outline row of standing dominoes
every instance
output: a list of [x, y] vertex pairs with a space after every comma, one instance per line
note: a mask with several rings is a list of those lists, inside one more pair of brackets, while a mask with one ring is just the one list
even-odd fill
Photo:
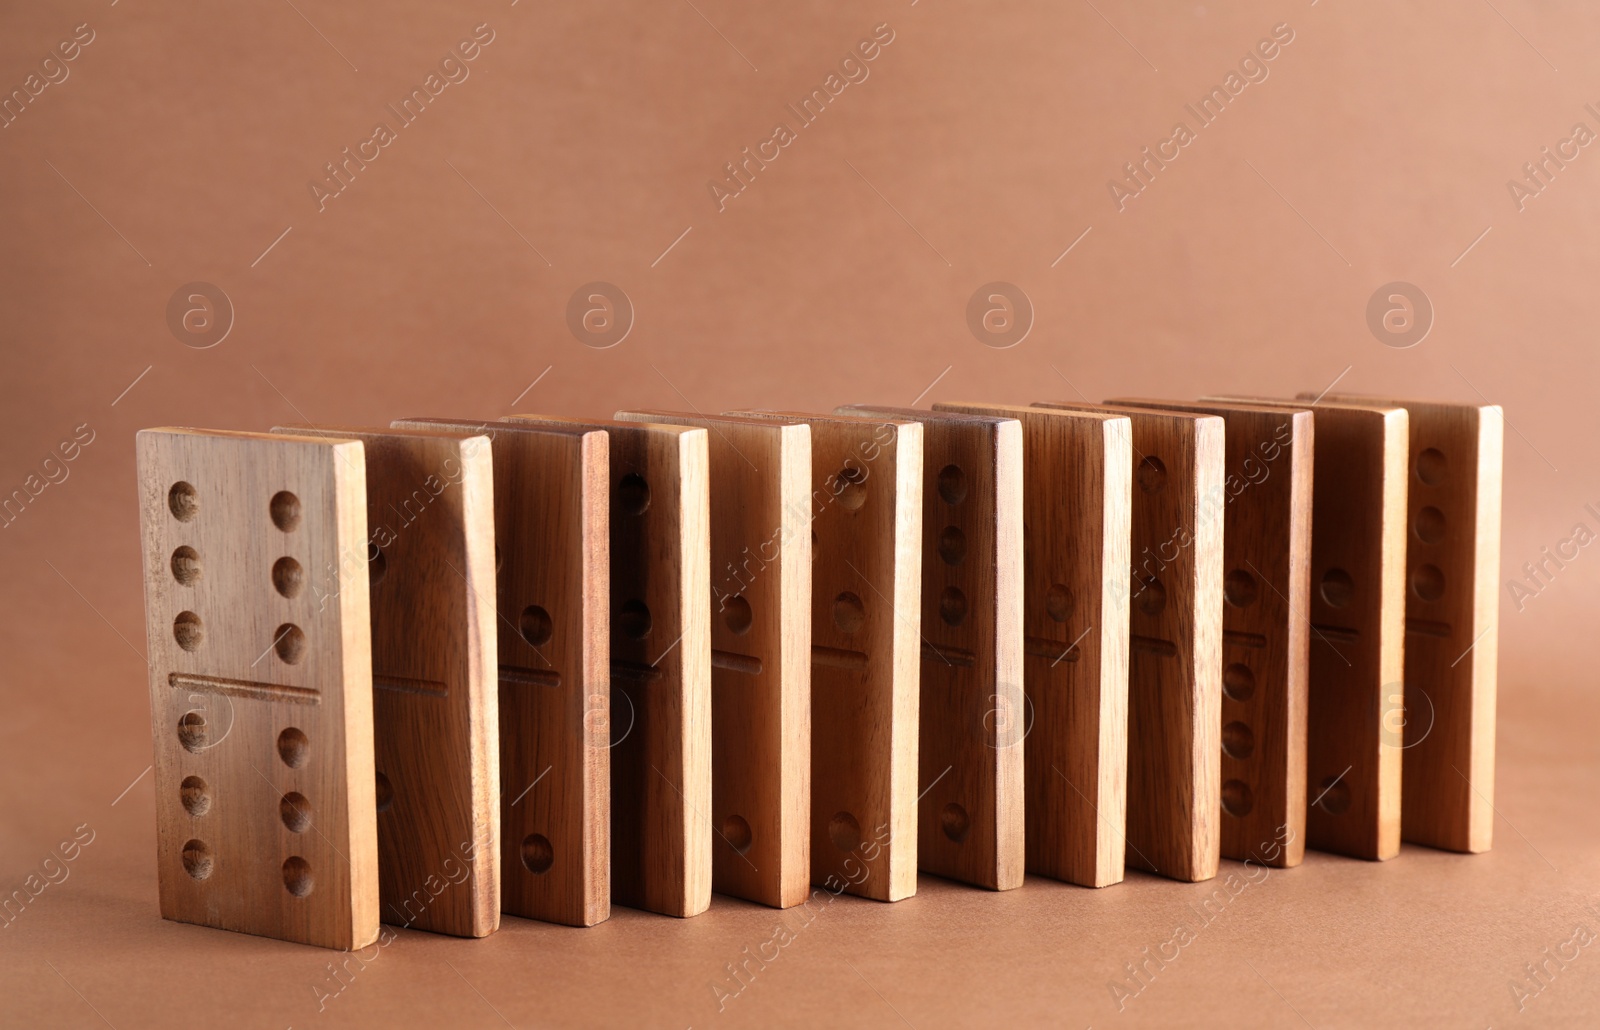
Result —
[[139, 463], [163, 916], [341, 949], [370, 944], [381, 922], [471, 937], [492, 933], [504, 912], [583, 927], [607, 918], [611, 901], [681, 917], [704, 911], [714, 890], [778, 907], [801, 904], [816, 886], [891, 902], [914, 894], [918, 869], [996, 890], [1020, 886], [1026, 871], [1092, 887], [1119, 882], [1126, 865], [1190, 882], [1216, 876], [1220, 856], [1293, 867], [1306, 846], [1374, 860], [1395, 856], [1401, 839], [1462, 852], [1486, 850], [1491, 835], [1502, 419], [1498, 407], [1308, 397], [1031, 405], [937, 404], [934, 411], [850, 406], [831, 414], [622, 412], [607, 422], [518, 415], [496, 422], [407, 418], [384, 430], [298, 426], [263, 434], [160, 429], [139, 434]]

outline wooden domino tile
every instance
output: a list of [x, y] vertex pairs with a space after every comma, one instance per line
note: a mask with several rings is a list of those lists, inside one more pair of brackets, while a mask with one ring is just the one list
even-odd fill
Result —
[[925, 871], [990, 889], [1007, 890], [1020, 886], [1024, 877], [1024, 737], [1028, 725], [1022, 683], [1023, 513], [1021, 425], [1014, 419], [865, 405], [838, 408], [840, 414], [916, 422], [923, 427], [921, 581], [920, 606], [901, 606], [901, 614], [921, 623], [918, 755], [917, 864]]
[[1126, 860], [1130, 866], [1184, 881], [1201, 881], [1217, 875], [1220, 857], [1220, 750], [1223, 527], [1220, 518], [1206, 517], [1202, 504], [1222, 490], [1225, 428], [1220, 418], [1184, 412], [1046, 402], [1036, 407], [1127, 416], [1131, 423], [1130, 592]]
[[1307, 847], [1378, 861], [1399, 853], [1401, 804], [1401, 734], [1404, 722], [1403, 672], [1408, 416], [1402, 407], [1226, 397], [1209, 399], [1314, 411], [1314, 441], [1307, 767]]
[[[611, 898], [615, 903], [680, 917], [697, 915], [709, 906], [712, 887], [711, 670], [710, 664], [708, 435], [705, 429], [609, 420], [578, 421], [538, 415], [513, 415], [505, 420], [518, 425], [604, 432], [609, 438], [609, 471], [604, 487], [609, 509], [609, 534]], [[542, 535], [534, 532], [528, 542], [538, 547]]]
[[371, 625], [372, 697], [380, 890], [383, 921], [406, 927], [468, 937], [486, 936], [499, 926], [501, 862], [497, 845], [499, 768], [497, 702], [491, 687], [495, 670], [496, 628], [488, 602], [494, 573], [493, 482], [489, 443], [483, 436], [411, 430], [297, 426], [274, 431], [361, 441], [365, 448]]
[[1492, 844], [1497, 676], [1498, 600], [1504, 420], [1499, 406], [1405, 401], [1350, 396], [1329, 400], [1403, 407], [1409, 413], [1409, 465], [1406, 567], [1405, 716], [1401, 834], [1405, 841], [1461, 852], [1485, 852]]
[[763, 412], [735, 413], [805, 423], [811, 430], [813, 520], [812, 627], [811, 881], [816, 885], [844, 884], [844, 892], [884, 901], [897, 901], [915, 894], [917, 865], [917, 750], [919, 690], [923, 456], [923, 428], [916, 420]]
[[713, 886], [716, 891], [780, 908], [800, 904], [808, 895], [810, 874], [811, 472], [810, 430], [806, 425], [761, 419], [651, 411], [618, 411], [620, 420], [700, 427], [708, 430], [710, 513], [710, 585], [712, 672], [712, 754]]
[[165, 918], [337, 949], [363, 948], [379, 936], [378, 848], [375, 817], [366, 546], [365, 463], [362, 444], [296, 436], [151, 428], [138, 433], [137, 450], [154, 745], [160, 906]]
[[1311, 412], [1235, 404], [1131, 399], [1112, 402], [1221, 416], [1225, 424], [1225, 479], [1211, 494], [1200, 497], [1202, 518], [1220, 518], [1223, 529], [1221, 756], [1221, 857], [1285, 868], [1300, 864], [1305, 846], [1307, 695], [1309, 632], [1313, 418]]
[[514, 915], [574, 926], [591, 926], [609, 917], [608, 629], [606, 613], [607, 517], [605, 494], [607, 434], [578, 428], [545, 429], [461, 420], [406, 419], [395, 426], [480, 435], [488, 440], [494, 468], [495, 591], [484, 585], [478, 596], [484, 612], [497, 611], [498, 662], [495, 678], [499, 712], [499, 848], [502, 882], [501, 910]]
[[1128, 742], [1128, 578], [1132, 458], [1129, 420], [1124, 416], [1010, 405], [939, 403], [935, 410], [1017, 419], [1022, 425], [1024, 466], [1024, 633], [1026, 848], [1028, 871], [1087, 886], [1105, 886], [1123, 879]]

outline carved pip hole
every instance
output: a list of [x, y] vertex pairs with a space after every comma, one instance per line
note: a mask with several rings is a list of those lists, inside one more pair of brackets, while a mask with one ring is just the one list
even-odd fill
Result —
[[1417, 567], [1411, 574], [1411, 584], [1413, 591], [1419, 599], [1431, 602], [1441, 600], [1445, 591], [1445, 577], [1443, 571], [1433, 564], [1424, 564]]
[[1345, 607], [1353, 599], [1354, 589], [1353, 579], [1348, 572], [1340, 568], [1330, 568], [1325, 572], [1320, 585], [1319, 591], [1324, 602], [1335, 608]]
[[534, 874], [541, 874], [548, 871], [553, 864], [553, 848], [549, 840], [542, 834], [534, 833], [525, 837], [521, 845], [520, 854], [524, 867]]
[[190, 711], [183, 715], [178, 724], [178, 738], [181, 746], [191, 753], [198, 753], [204, 750], [208, 743], [207, 722], [199, 711]]
[[1222, 730], [1221, 742], [1224, 753], [1233, 758], [1242, 760], [1250, 758], [1254, 750], [1254, 734], [1249, 726], [1239, 721], [1233, 721], [1226, 724]]
[[1430, 486], [1438, 486], [1443, 484], [1448, 474], [1448, 463], [1444, 454], [1436, 448], [1426, 448], [1418, 454], [1416, 460], [1416, 477], [1424, 484]]
[[309, 863], [301, 856], [290, 856], [282, 865], [283, 882], [289, 893], [295, 897], [302, 898], [310, 894], [314, 888], [314, 880]]
[[299, 768], [305, 765], [309, 758], [309, 740], [304, 732], [296, 727], [288, 727], [280, 733], [277, 742], [277, 749], [281, 759], [289, 768]]
[[956, 802], [950, 802], [942, 809], [940, 818], [942, 831], [949, 840], [959, 844], [965, 840], [970, 830], [970, 817], [965, 808]]
[[274, 635], [273, 647], [279, 658], [286, 664], [298, 664], [304, 656], [306, 645], [305, 634], [299, 627], [291, 623], [286, 623], [279, 626]]
[[1224, 598], [1230, 606], [1242, 608], [1252, 604], [1258, 597], [1258, 584], [1254, 575], [1245, 569], [1234, 569], [1227, 574], [1224, 584]]
[[303, 586], [304, 578], [303, 569], [294, 558], [286, 556], [280, 558], [275, 562], [271, 571], [271, 576], [274, 587], [281, 596], [290, 599], [297, 597]]
[[183, 650], [190, 652], [196, 651], [204, 641], [204, 625], [199, 615], [191, 611], [183, 611], [175, 618], [173, 626], [174, 639]]
[[749, 851], [753, 843], [753, 832], [748, 822], [742, 816], [731, 814], [722, 821], [721, 834], [725, 841], [739, 854], [744, 854]]
[[301, 519], [301, 506], [299, 498], [289, 490], [279, 492], [272, 497], [269, 506], [272, 522], [280, 531], [290, 532], [297, 528]]
[[537, 605], [529, 605], [524, 610], [519, 621], [519, 633], [530, 646], [539, 647], [549, 642], [553, 634], [553, 624], [550, 616], [545, 609]]
[[864, 504], [867, 492], [864, 482], [866, 477], [862, 469], [848, 467], [841, 470], [835, 477], [834, 495], [842, 507], [850, 511], [858, 511]]
[[190, 815], [197, 818], [206, 815], [211, 806], [212, 799], [207, 781], [198, 776], [192, 775], [185, 778], [180, 784], [180, 795], [183, 806]]
[[644, 640], [650, 632], [652, 625], [651, 613], [645, 602], [639, 599], [630, 599], [619, 607], [615, 620], [616, 629], [626, 637], [636, 640]]
[[968, 611], [968, 603], [964, 594], [957, 586], [949, 586], [942, 590], [939, 601], [939, 612], [942, 619], [945, 623], [953, 627], [958, 627], [963, 623]]
[[830, 819], [828, 828], [829, 838], [839, 851], [849, 853], [855, 851], [861, 844], [861, 833], [859, 823], [849, 811], [840, 811]]
[[1155, 493], [1159, 491], [1165, 486], [1167, 479], [1167, 470], [1165, 465], [1159, 457], [1153, 456], [1145, 456], [1138, 466], [1136, 476], [1138, 484], [1144, 493]]
[[648, 509], [650, 502], [650, 489], [648, 483], [644, 477], [635, 473], [628, 473], [619, 479], [616, 490], [616, 503], [622, 513], [633, 516], [641, 515]]
[[1340, 776], [1331, 776], [1324, 779], [1314, 800], [1315, 804], [1329, 814], [1340, 815], [1349, 810], [1351, 803], [1351, 792]]
[[170, 567], [174, 578], [180, 585], [191, 586], [200, 579], [203, 571], [200, 557], [194, 548], [184, 545], [175, 549], [171, 556]]
[[741, 635], [748, 633], [753, 624], [753, 613], [749, 602], [739, 595], [734, 595], [725, 600], [723, 610], [724, 622], [731, 631]]
[[1167, 602], [1167, 590], [1157, 577], [1145, 577], [1135, 598], [1138, 609], [1148, 616], [1157, 616], [1165, 609]]
[[947, 565], [958, 566], [965, 558], [967, 547], [966, 539], [963, 531], [959, 527], [951, 525], [946, 527], [941, 531], [938, 542], [938, 552], [941, 558]]
[[168, 493], [168, 507], [174, 518], [181, 522], [190, 522], [199, 514], [199, 504], [196, 489], [188, 482], [180, 481], [173, 484]]
[[832, 605], [832, 616], [837, 629], [847, 634], [857, 633], [863, 626], [865, 619], [863, 603], [859, 595], [846, 591], [837, 595]]
[[1419, 510], [1413, 523], [1413, 532], [1419, 541], [1426, 544], [1438, 544], [1444, 540], [1446, 531], [1446, 517], [1439, 508], [1431, 506], [1425, 506]]
[[211, 876], [214, 868], [214, 857], [210, 845], [200, 839], [190, 839], [183, 846], [181, 853], [181, 861], [186, 872], [195, 880], [204, 880]]
[[297, 792], [289, 792], [280, 799], [280, 817], [286, 828], [295, 833], [303, 833], [312, 826], [312, 809], [309, 800], [303, 795]]
[[962, 469], [953, 463], [943, 467], [938, 476], [937, 488], [940, 496], [947, 503], [953, 505], [958, 504], [965, 498], [967, 491], [966, 477]]
[[1253, 695], [1255, 688], [1255, 678], [1251, 668], [1241, 663], [1231, 663], [1225, 667], [1223, 675], [1223, 692], [1229, 698], [1238, 702], [1248, 702]]

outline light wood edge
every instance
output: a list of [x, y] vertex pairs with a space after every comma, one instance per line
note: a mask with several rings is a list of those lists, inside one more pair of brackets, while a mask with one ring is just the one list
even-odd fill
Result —
[[[894, 644], [894, 680], [891, 759], [890, 901], [901, 900], [916, 894], [918, 857], [917, 816], [920, 698], [920, 611], [922, 588], [923, 479], [924, 431], [920, 422], [896, 420], [896, 446], [894, 596], [891, 608]], [[901, 618], [900, 612], [915, 613], [912, 618]]]
[[683, 608], [680, 619], [682, 657], [684, 741], [684, 785], [683, 828], [686, 862], [682, 916], [691, 917], [707, 911], [711, 903], [714, 833], [710, 821], [712, 791], [710, 550], [709, 515], [709, 434], [704, 428], [648, 425], [652, 428], [683, 430], [677, 435], [680, 487], [681, 562]]
[[809, 425], [782, 424], [779, 473], [784, 546], [780, 547], [780, 589], [784, 610], [789, 614], [788, 631], [779, 643], [782, 674], [780, 706], [782, 725], [792, 728], [791, 747], [783, 749], [780, 773], [781, 837], [786, 843], [780, 878], [780, 907], [786, 908], [801, 904], [810, 895], [811, 721], [810, 673], [811, 669], [811, 454]]
[[[1298, 616], [1291, 607], [1288, 638], [1289, 672], [1286, 713], [1290, 762], [1287, 772], [1287, 826], [1293, 835], [1283, 844], [1285, 868], [1297, 867], [1304, 860], [1308, 798], [1307, 781], [1310, 645], [1309, 615]], [[1299, 560], [1290, 560], [1287, 597], [1299, 600], [1300, 612], [1309, 612], [1311, 581], [1312, 514], [1315, 502], [1314, 486], [1315, 416], [1309, 409], [1289, 412], [1291, 427], [1290, 473], [1293, 478], [1292, 493], [1303, 498], [1305, 517], [1290, 525], [1292, 555], [1299, 554]]]
[[1130, 419], [1124, 416], [1107, 419], [1103, 424], [1105, 455], [1103, 513], [1103, 568], [1116, 571], [1102, 577], [1100, 709], [1099, 746], [1101, 752], [1098, 812], [1116, 831], [1099, 834], [1097, 865], [1101, 871], [1094, 886], [1108, 886], [1125, 879], [1126, 843], [1122, 828], [1126, 826], [1129, 700], [1128, 695], [1131, 598], [1131, 494], [1133, 457]]
[[1469, 822], [1469, 850], [1477, 854], [1491, 849], [1495, 816], [1493, 801], [1495, 790], [1499, 612], [1499, 573], [1501, 553], [1504, 434], [1504, 410], [1496, 404], [1479, 408], [1477, 490], [1474, 612], [1484, 629], [1474, 626], [1474, 637], [1483, 634], [1471, 657], [1474, 679], [1471, 743], [1471, 768], [1466, 772], [1473, 789]]
[[457, 451], [463, 474], [461, 482], [468, 588], [468, 609], [475, 632], [469, 647], [470, 675], [482, 688], [468, 697], [468, 716], [474, 753], [470, 756], [472, 808], [475, 813], [491, 813], [491, 825], [480, 828], [474, 818], [473, 841], [481, 841], [487, 832], [496, 846], [474, 846], [470, 863], [477, 886], [472, 936], [483, 937], [496, 931], [500, 923], [501, 855], [498, 820], [501, 787], [498, 706], [498, 626], [494, 602], [495, 566], [493, 473], [491, 443], [488, 435], [473, 435], [460, 440]]
[[1194, 426], [1195, 492], [1192, 501], [1195, 524], [1195, 595], [1193, 636], [1197, 726], [1194, 741], [1197, 778], [1194, 799], [1196, 825], [1203, 828], [1197, 839], [1195, 880], [1216, 877], [1220, 866], [1221, 832], [1221, 697], [1224, 534], [1222, 519], [1205, 516], [1205, 500], [1225, 490], [1225, 422], [1218, 416], [1197, 416]]
[[[991, 435], [996, 473], [996, 692], [1003, 692], [1004, 711], [1025, 713], [1023, 608], [1025, 592], [1023, 428], [1019, 420], [1007, 418], [995, 424]], [[998, 763], [996, 771], [996, 890], [1011, 890], [1023, 885], [1026, 870], [1025, 769], [1025, 734], [1005, 748], [1011, 760]]]
[[[1381, 653], [1381, 678], [1384, 685], [1404, 683], [1404, 662], [1406, 546], [1409, 463], [1409, 414], [1404, 408], [1384, 409], [1385, 456], [1382, 535], [1385, 560], [1381, 588], [1384, 640], [1390, 644]], [[1377, 858], [1384, 860], [1398, 855], [1401, 843], [1402, 748], [1380, 745], [1378, 769], [1382, 785]]]
[[600, 613], [585, 629], [582, 665], [587, 702], [599, 697], [606, 719], [585, 718], [582, 722], [585, 792], [593, 803], [585, 807], [583, 830], [586, 875], [583, 880], [583, 925], [591, 926], [610, 918], [610, 844], [611, 838], [609, 736], [610, 718], [610, 639], [609, 436], [601, 429], [581, 435], [582, 516], [585, 542], [583, 593], [579, 611]]
[[[346, 949], [365, 948], [377, 940], [381, 932], [377, 837], [373, 699], [371, 689], [362, 689], [372, 682], [370, 631], [371, 620], [368, 575], [363, 563], [352, 569], [351, 563], [336, 559], [341, 640], [340, 644], [344, 726], [360, 730], [344, 732], [344, 764], [351, 893], [351, 926]], [[329, 446], [338, 502], [336, 556], [365, 553], [369, 537], [365, 503], [366, 489], [364, 444], [357, 440], [331, 444], [311, 437], [293, 438]]]
[[[374, 740], [369, 582], [364, 562], [355, 567], [341, 559], [346, 554], [365, 555], [369, 537], [365, 500], [367, 491], [364, 443], [355, 440], [334, 442], [319, 437], [283, 434], [284, 438], [329, 447], [335, 484], [333, 494], [338, 499], [336, 557], [339, 614], [344, 733], [343, 747], [351, 895], [351, 927], [334, 946], [351, 949], [367, 947], [380, 937], [381, 919]], [[280, 434], [237, 434], [276, 439]]]

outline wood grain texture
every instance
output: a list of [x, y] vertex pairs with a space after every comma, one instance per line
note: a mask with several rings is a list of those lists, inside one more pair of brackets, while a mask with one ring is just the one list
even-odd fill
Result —
[[1329, 400], [1404, 407], [1410, 417], [1406, 576], [1405, 717], [1401, 835], [1407, 841], [1460, 852], [1489, 851], [1493, 833], [1500, 543], [1504, 421], [1500, 406], [1335, 396]]
[[410, 928], [476, 938], [493, 932], [499, 926], [501, 862], [496, 846], [499, 770], [497, 701], [493, 688], [496, 630], [486, 604], [494, 574], [493, 471], [488, 440], [476, 435], [334, 426], [289, 426], [274, 430], [361, 441], [366, 453], [374, 737], [380, 892], [383, 921]]
[[1223, 529], [1224, 604], [1222, 654], [1221, 856], [1283, 868], [1300, 864], [1305, 847], [1307, 681], [1308, 677], [1313, 420], [1311, 412], [1228, 404], [1140, 399], [1115, 402], [1217, 415], [1225, 422], [1225, 479], [1218, 493], [1202, 498], [1202, 517], [1220, 518]]
[[[365, 463], [362, 444], [283, 435], [150, 428], [137, 434], [137, 451], [157, 820], [157, 867], [162, 917], [336, 949], [365, 948], [379, 934], [379, 869], [375, 816], [370, 643], [366, 558]], [[273, 647], [279, 635], [298, 642], [298, 649]]]
[[919, 694], [923, 455], [923, 429], [919, 422], [850, 416], [754, 411], [733, 414], [805, 423], [811, 431], [813, 520], [812, 624], [811, 880], [816, 885], [842, 885], [845, 892], [884, 901], [897, 901], [915, 894], [917, 865], [917, 747]]
[[1220, 749], [1223, 526], [1220, 519], [1206, 517], [1203, 506], [1224, 488], [1224, 423], [1218, 417], [1182, 412], [1042, 401], [1037, 408], [1127, 416], [1131, 430], [1130, 590], [1126, 860], [1131, 866], [1186, 882], [1215, 877], [1220, 861]]
[[1021, 423], [1024, 461], [1024, 660], [1027, 871], [1096, 888], [1121, 881], [1124, 874], [1127, 768], [1129, 607], [1128, 581], [1132, 452], [1129, 420], [1123, 416], [1009, 405], [940, 402], [935, 410], [1017, 419]]
[[708, 430], [710, 517], [710, 585], [712, 672], [712, 752], [713, 890], [776, 907], [791, 907], [807, 899], [810, 874], [811, 634], [810, 427], [762, 419], [653, 411], [616, 413], [620, 420], [700, 427]]
[[712, 887], [711, 670], [710, 664], [708, 434], [704, 429], [610, 420], [578, 421], [539, 415], [512, 415], [505, 421], [528, 425], [568, 426], [605, 431], [609, 438], [610, 470], [606, 487], [610, 505], [611, 747], [611, 897], [615, 903], [681, 917], [697, 915], [709, 906]]
[[[917, 864], [924, 871], [995, 890], [1010, 890], [1023, 884], [1025, 861], [1023, 792], [1026, 719], [1022, 681], [1023, 515], [1021, 424], [1014, 419], [863, 405], [838, 408], [841, 414], [917, 422], [923, 428], [919, 726], [918, 743]], [[967, 614], [953, 624], [940, 613], [959, 609], [945, 598], [964, 600]]]
[[[606, 478], [608, 441], [604, 433], [573, 429], [544, 431], [492, 422], [407, 418], [396, 427], [481, 434], [492, 448], [495, 484], [495, 609], [498, 638], [495, 690], [500, 711], [499, 848], [503, 883], [501, 909], [510, 914], [573, 926], [591, 926], [609, 917], [609, 732]], [[485, 586], [477, 596], [487, 615], [491, 594]]]
[[1408, 416], [1403, 408], [1289, 401], [1247, 397], [1204, 398], [1314, 411], [1313, 505], [1307, 767], [1307, 845], [1315, 849], [1375, 860], [1394, 858], [1400, 845], [1402, 727], [1404, 723], [1403, 655]]

